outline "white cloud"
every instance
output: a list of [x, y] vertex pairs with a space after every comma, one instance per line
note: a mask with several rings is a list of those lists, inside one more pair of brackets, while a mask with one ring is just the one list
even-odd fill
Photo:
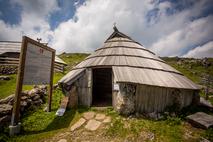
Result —
[[57, 1], [55, 0], [43, 1], [45, 0], [14, 0], [10, 2], [12, 3], [10, 4], [19, 4], [22, 8], [23, 9], [21, 13], [21, 21], [19, 24], [15, 25], [11, 25], [7, 24], [2, 20], [0, 20], [0, 39], [3, 40], [13, 40], [20, 41], [22, 36], [26, 35], [34, 39], [38, 38], [36, 37], [41, 37], [44, 42], [50, 41], [49, 40], [51, 36], [52, 38], [52, 31], [50, 30], [50, 26], [48, 20], [49, 15], [53, 12], [59, 9], [57, 5]]
[[96, 48], [100, 47], [103, 42], [112, 31], [112, 26], [115, 21], [120, 29], [125, 32], [128, 31], [127, 33], [134, 32], [135, 28], [133, 27], [135, 26], [139, 27], [141, 22], [142, 23], [144, 19], [140, 17], [145, 13], [145, 11], [152, 5], [148, 2], [146, 2], [122, 1], [122, 3], [119, 1], [108, 0], [104, 1], [96, 0], [89, 1], [85, 1], [84, 5], [78, 7], [75, 15], [73, 20], [72, 18], [66, 22], [60, 24], [58, 28], [54, 32], [54, 37], [52, 45], [60, 51], [75, 52], [91, 52]]
[[[97, 48], [99, 48], [112, 31], [112, 26], [115, 21], [118, 28], [121, 32], [125, 33], [146, 46], [146, 48], [150, 48], [162, 56], [180, 55], [188, 50], [189, 47], [202, 42], [206, 38], [210, 38], [213, 33], [211, 26], [212, 20], [212, 16], [200, 19], [194, 21], [190, 21], [191, 18], [199, 16], [205, 7], [208, 0], [200, 1], [196, 2], [192, 7], [182, 11], [177, 11], [171, 15], [166, 11], [173, 8], [171, 3], [166, 1], [159, 4], [154, 1], [142, 1], [136, 0], [132, 1], [124, 0], [120, 1], [108, 0], [103, 1], [97, 0], [86, 1], [84, 5], [78, 7], [74, 19], [71, 19], [66, 22], [60, 24], [60, 25], [54, 32], [52, 45], [60, 51], [73, 52], [90, 52]], [[159, 9], [156, 15], [152, 17], [150, 22], [147, 21], [147, 13], [154, 9]]]
[[[20, 40], [23, 32], [27, 35], [35, 39], [40, 36], [43, 40], [43, 42], [50, 41], [49, 45], [55, 48], [59, 52], [91, 52], [100, 47], [106, 39], [112, 32], [113, 23], [115, 22], [120, 31], [130, 36], [137, 41], [145, 45], [145, 47], [155, 51], [161, 56], [171, 56], [182, 55], [188, 51], [193, 47], [204, 43], [210, 40], [213, 34], [213, 30], [210, 25], [213, 21], [213, 16], [204, 17], [191, 21], [192, 18], [198, 17], [202, 17], [201, 14], [204, 11], [210, 0], [205, 0], [193, 2], [195, 4], [181, 11], [173, 11], [173, 14], [167, 12], [170, 10], [174, 10], [174, 4], [166, 1], [160, 3], [154, 0], [145, 0], [147, 1], [135, 0], [130, 1], [128, 0], [92, 0], [86, 1], [83, 5], [79, 5], [77, 0], [74, 6], [75, 6], [76, 10], [74, 17], [64, 22], [61, 22], [57, 28], [52, 31], [48, 19], [52, 12], [59, 10], [56, 0], [40, 0], [36, 1], [30, 0], [14, 0], [14, 3], [17, 3], [23, 7], [23, 11], [21, 15], [21, 23], [18, 25], [8, 25], [1, 20], [0, 21], [0, 39]], [[155, 10], [157, 11], [152, 15], [148, 14]]]
[[151, 46], [151, 50], [158, 54], [162, 56], [181, 56], [183, 53], [184, 52], [188, 51], [192, 47], [202, 43], [208, 41], [212, 39], [211, 35], [213, 35], [213, 27], [212, 29], [213, 16], [210, 16], [203, 18], [190, 22], [184, 27], [183, 28], [173, 32], [170, 34], [166, 36], [161, 38], [160, 40], [156, 42]]
[[200, 58], [208, 57], [213, 58], [213, 41], [211, 41], [201, 46], [199, 46], [189, 51], [187, 54], [183, 55], [183, 57], [187, 57]]

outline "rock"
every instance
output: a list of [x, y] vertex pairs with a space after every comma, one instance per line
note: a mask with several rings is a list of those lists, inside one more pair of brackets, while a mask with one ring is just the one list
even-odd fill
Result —
[[98, 129], [101, 124], [101, 122], [94, 119], [90, 119], [92, 120], [89, 120], [87, 124], [85, 126], [86, 129], [89, 130], [94, 131]]
[[23, 96], [22, 95], [21, 100], [25, 100], [29, 97], [26, 96]]
[[117, 101], [115, 105], [116, 110], [121, 114], [128, 116], [129, 115], [133, 113], [134, 113], [135, 109], [135, 86], [133, 85], [121, 84], [119, 85], [120, 89], [120, 90], [117, 95]]
[[0, 100], [0, 104], [8, 104], [9, 102], [13, 102], [14, 100], [14, 94], [11, 95], [5, 98]]
[[140, 133], [139, 140], [142, 141], [153, 141], [155, 137], [154, 133], [145, 131], [143, 131]]
[[211, 110], [213, 109], [213, 105], [207, 100], [206, 100], [202, 97], [200, 97], [200, 101], [199, 105], [203, 106]]
[[8, 76], [0, 76], [0, 80], [10, 80], [10, 77]]
[[106, 117], [105, 114], [99, 114], [101, 113], [97, 114], [96, 115], [95, 119], [98, 120], [102, 120]]
[[47, 106], [42, 110], [45, 112], [47, 112], [48, 111], [48, 107]]
[[156, 112], [151, 112], [153, 113], [144, 113], [144, 116], [151, 119], [158, 120], [163, 118], [163, 114], [162, 116], [161, 114]]
[[11, 115], [6, 115], [0, 118], [0, 126], [10, 122], [11, 119]]
[[82, 126], [86, 121], [84, 118], [80, 118], [71, 128], [71, 131], [73, 131]]
[[108, 116], [103, 120], [103, 123], [110, 123], [111, 122], [111, 118], [112, 117]]
[[67, 140], [65, 139], [61, 139], [57, 142], [67, 142]]
[[20, 105], [25, 107], [25, 105], [26, 107], [28, 103], [27, 102], [27, 101], [22, 101], [21, 100]]
[[85, 112], [83, 115], [83, 116], [86, 120], [90, 120], [91, 119], [95, 116], [95, 112]]
[[32, 101], [33, 105], [40, 105], [44, 102], [40, 99], [34, 101]]
[[3, 115], [11, 114], [12, 110], [12, 106], [7, 104], [1, 104], [0, 107], [0, 116], [5, 116]]
[[27, 93], [30, 95], [28, 96], [33, 97], [40, 92], [38, 88], [34, 88]]
[[148, 139], [151, 141], [153, 141], [155, 137], [154, 135], [155, 134], [150, 132], [148, 135]]
[[200, 138], [200, 142], [210, 142], [210, 141], [202, 137]]
[[42, 90], [47, 90], [47, 86], [45, 85], [41, 85], [38, 87]]
[[3, 65], [5, 66], [0, 66], [0, 74], [7, 74], [5, 75], [13, 74], [17, 73], [17, 68], [19, 67], [13, 66], [9, 66]]
[[33, 99], [34, 101], [40, 99], [40, 96], [37, 94], [36, 93], [34, 97], [32, 97], [32, 101]]
[[22, 91], [21, 96], [28, 96], [29, 92], [28, 90], [24, 90], [26, 91]]
[[193, 125], [197, 127], [204, 128], [202, 129], [207, 129], [213, 126], [213, 116], [211, 115], [209, 115], [203, 112], [197, 112], [197, 113], [190, 115], [186, 117], [188, 121], [189, 122]]
[[28, 97], [27, 101], [30, 106], [33, 102], [32, 99], [29, 99]]
[[54, 84], [53, 87], [54, 90], [58, 88], [58, 84]]

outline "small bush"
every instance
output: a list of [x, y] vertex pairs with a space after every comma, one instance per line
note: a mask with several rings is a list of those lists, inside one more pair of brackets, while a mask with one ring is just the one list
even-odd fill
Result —
[[107, 131], [107, 135], [114, 136], [118, 136], [122, 137], [125, 136], [127, 131], [126, 130], [124, 127], [124, 124], [121, 119], [117, 119], [112, 123], [111, 124], [108, 130]]
[[211, 129], [206, 130], [204, 134], [203, 133], [203, 137], [207, 138], [209, 141], [213, 141], [213, 128], [209, 128]]
[[166, 121], [170, 126], [179, 125], [180, 125], [182, 121], [181, 122], [181, 118], [176, 117], [172, 117], [168, 116]]

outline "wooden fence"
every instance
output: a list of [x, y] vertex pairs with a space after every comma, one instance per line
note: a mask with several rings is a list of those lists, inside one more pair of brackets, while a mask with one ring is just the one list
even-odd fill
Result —
[[[7, 65], [14, 66], [18, 66], [19, 64], [19, 58], [12, 58], [4, 57], [0, 57], [0, 66], [9, 66]], [[54, 64], [54, 70], [58, 72], [64, 72], [65, 66], [66, 65], [56, 62]]]

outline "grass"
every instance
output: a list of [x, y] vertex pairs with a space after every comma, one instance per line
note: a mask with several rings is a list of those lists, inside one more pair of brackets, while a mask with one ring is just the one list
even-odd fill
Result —
[[62, 54], [58, 56], [65, 61], [68, 65], [66, 68], [68, 71], [70, 70], [76, 65], [88, 56], [89, 56], [89, 54], [81, 53], [65, 53], [67, 54]]
[[35, 110], [27, 112], [22, 118], [21, 120], [22, 126], [22, 131], [20, 135], [8, 139], [8, 141], [25, 142], [34, 142], [40, 141], [44, 139], [48, 139], [52, 137], [54, 135], [60, 132], [61, 133], [67, 131], [70, 126], [71, 125], [79, 119], [82, 113], [86, 111], [87, 109], [82, 107], [78, 109], [68, 109], [63, 117], [59, 117], [55, 115], [56, 112], [59, 107], [60, 103], [60, 101], [63, 95], [60, 89], [58, 89], [53, 92], [52, 108], [52, 112], [44, 112], [43, 110], [46, 106], [47, 104], [42, 105], [42, 106]]
[[[7, 75], [10, 76], [11, 79], [9, 81], [1, 80], [0, 81], [0, 99], [2, 99], [10, 95], [15, 93], [16, 85], [16, 79], [17, 75], [15, 74], [11, 74], [13, 75]], [[58, 80], [66, 74], [60, 73], [55, 73], [54, 76], [53, 84], [57, 83]], [[33, 88], [33, 86], [31, 85], [23, 85], [23, 89], [21, 90], [29, 90]]]
[[[0, 95], [0, 99], [2, 99], [10, 95], [15, 93], [16, 85], [16, 76], [14, 73], [13, 75], [9, 75], [11, 79], [9, 81], [1, 80], [0, 81], [0, 88], [1, 86], [0, 90], [1, 88]], [[23, 86], [23, 90], [28, 90], [32, 89], [32, 86], [28, 85], [24, 85], [26, 86]]]
[[[196, 129], [194, 129], [194, 130], [187, 126], [181, 118], [175, 117], [168, 117], [167, 119], [159, 120], [158, 121], [154, 120], [139, 118], [141, 119], [133, 118], [129, 119], [122, 116], [120, 116], [114, 111], [112, 110], [110, 111], [106, 113], [111, 116], [113, 119], [112, 123], [108, 129], [107, 128], [106, 135], [107, 135], [111, 137], [118, 138], [124, 141], [124, 140], [128, 139], [131, 141], [142, 141], [141, 136], [142, 134], [145, 138], [146, 137], [151, 133], [155, 134], [154, 135], [154, 141], [174, 142], [189, 141], [198, 141], [200, 136], [201, 135], [206, 136], [204, 137], [211, 136], [211, 131], [206, 134], [204, 130]], [[187, 131], [191, 131], [191, 133], [192, 137], [186, 139], [184, 136]]]
[[209, 61], [211, 65], [209, 67], [205, 68], [202, 64], [202, 63], [198, 61], [196, 62], [190, 62], [193, 60], [189, 58], [183, 58], [183, 60], [181, 64], [178, 64], [178, 62], [180, 59], [175, 58], [177, 57], [172, 58], [166, 57], [162, 57], [162, 59], [166, 61], [166, 63], [170, 65], [182, 73], [187, 77], [196, 83], [200, 84], [204, 84], [202, 82], [202, 76], [205, 74], [210, 74], [208, 75], [213, 76], [213, 58], [208, 58], [208, 62]]

